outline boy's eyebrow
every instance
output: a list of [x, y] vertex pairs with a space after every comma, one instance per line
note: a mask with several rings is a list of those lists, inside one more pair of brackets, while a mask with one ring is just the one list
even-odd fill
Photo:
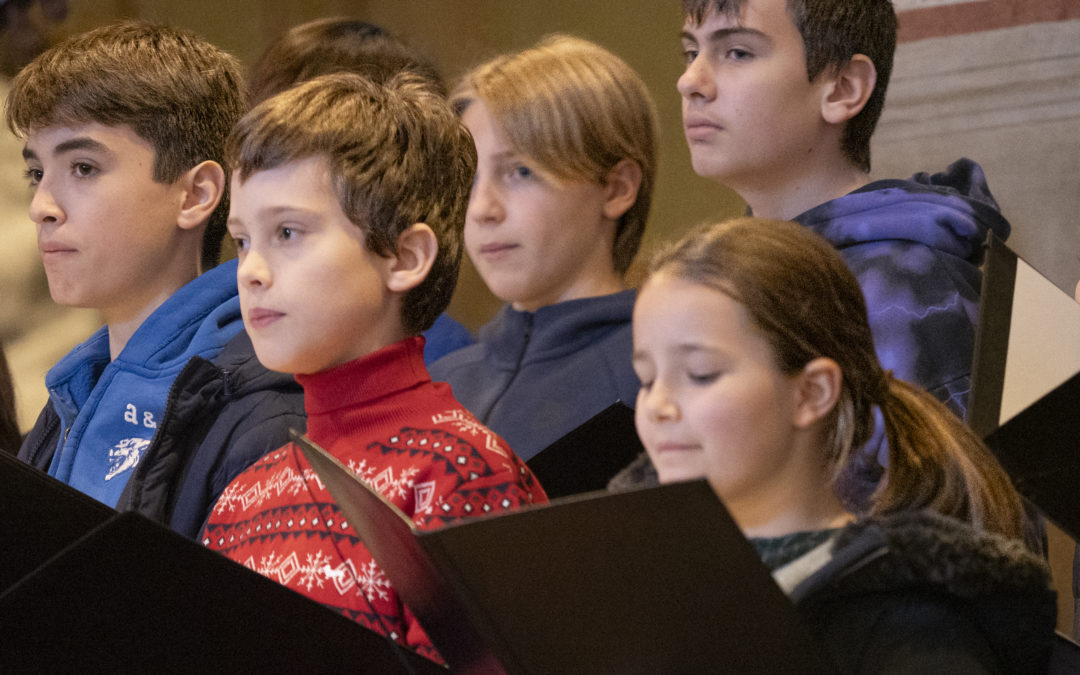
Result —
[[[52, 155], [59, 155], [68, 152], [78, 150], [90, 150], [109, 153], [109, 148], [100, 142], [88, 137], [76, 137], [59, 143], [52, 151]], [[21, 152], [24, 159], [38, 159], [37, 154], [26, 145]]]
[[[705, 36], [705, 40], [711, 43], [715, 43], [723, 41], [733, 36], [750, 36], [772, 42], [767, 34], [759, 30], [743, 26], [734, 26], [716, 29]], [[697, 43], [697, 37], [684, 29], [681, 33], [681, 39]]]

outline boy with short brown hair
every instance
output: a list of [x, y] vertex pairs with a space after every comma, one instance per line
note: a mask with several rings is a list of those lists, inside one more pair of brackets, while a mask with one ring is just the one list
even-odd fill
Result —
[[194, 537], [218, 495], [238, 472], [286, 438], [289, 426], [303, 422], [299, 393], [292, 382], [260, 367], [243, 330], [235, 281], [235, 262], [216, 266], [228, 209], [227, 180], [223, 166], [224, 138], [245, 107], [239, 65], [234, 58], [190, 32], [142, 22], [123, 22], [78, 35], [39, 56], [15, 77], [7, 103], [6, 122], [25, 142], [23, 153], [34, 194], [30, 208], [52, 296], [57, 303], [98, 310], [106, 326], [63, 358], [45, 377], [51, 398], [20, 450], [19, 457], [112, 507], [139, 512]]
[[640, 246], [648, 218], [658, 165], [656, 113], [645, 83], [623, 59], [597, 44], [568, 35], [553, 35], [526, 49], [496, 57], [468, 71], [450, 98], [475, 139], [479, 159], [465, 225], [466, 249], [488, 288], [507, 305], [480, 330], [478, 343], [447, 355], [431, 366], [434, 377], [448, 381], [461, 401], [528, 460], [618, 400], [632, 405], [640, 384], [631, 366], [631, 316], [635, 295], [623, 278]]
[[[816, 231], [836, 246], [858, 279], [865, 295], [879, 360], [898, 377], [921, 385], [961, 416], [965, 414], [979, 300], [981, 251], [989, 231], [1005, 239], [1010, 230], [987, 186], [980, 166], [961, 158], [941, 174], [918, 174], [907, 180], [870, 181], [870, 137], [882, 110], [896, 43], [896, 17], [890, 0], [683, 0], [682, 42], [688, 65], [677, 83], [683, 102], [684, 128], [695, 171], [733, 188], [747, 203], [754, 216], [794, 220]], [[871, 455], [863, 455], [851, 497], [858, 500], [874, 487], [881, 468]]]
[[[233, 201], [228, 228], [238, 246], [241, 307], [259, 359], [270, 369], [293, 373], [304, 389], [308, 436], [334, 455], [422, 527], [431, 528], [457, 518], [498, 512], [547, 499], [531, 474], [499, 437], [482, 425], [454, 399], [447, 384], [432, 382], [423, 363], [421, 334], [445, 308], [454, 289], [461, 254], [463, 220], [476, 160], [471, 139], [446, 102], [420, 77], [402, 72], [381, 86], [357, 75], [340, 73], [317, 78], [262, 102], [239, 122], [228, 143], [229, 166], [233, 169]], [[259, 460], [226, 488], [200, 538], [205, 545], [437, 660], [438, 655], [295, 445], [289, 444]]]

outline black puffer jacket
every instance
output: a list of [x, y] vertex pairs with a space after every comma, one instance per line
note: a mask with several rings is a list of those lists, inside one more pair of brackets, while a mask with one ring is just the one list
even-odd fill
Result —
[[963, 522], [926, 512], [918, 512], [883, 518], [871, 518], [844, 528], [830, 541], [774, 572], [775, 577], [822, 640], [842, 673], [1045, 673], [1054, 635], [1056, 604], [1045, 563], [1027, 550], [1021, 542], [979, 533]]
[[[164, 415], [151, 443], [124, 490], [117, 506], [118, 510], [138, 512], [191, 538], [196, 536], [221, 492], [236, 475], [262, 456], [287, 443], [289, 428], [305, 429], [303, 392], [292, 376], [267, 370], [256, 359], [249, 336], [243, 331], [233, 338], [213, 362], [197, 357], [191, 359], [172, 383]], [[19, 457], [42, 470], [47, 471], [61, 434], [60, 421], [50, 403], [45, 407], [30, 436], [25, 440]]]

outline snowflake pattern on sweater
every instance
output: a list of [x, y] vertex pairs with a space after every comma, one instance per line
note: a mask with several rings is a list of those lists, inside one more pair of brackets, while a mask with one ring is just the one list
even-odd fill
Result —
[[[419, 529], [433, 529], [464, 517], [503, 512], [525, 504], [546, 502], [546, 497], [529, 470], [497, 436], [455, 403], [447, 387], [409, 375], [386, 397], [386, 379], [380, 379], [375, 400], [363, 393], [325, 416], [309, 408], [309, 435], [340, 459], [354, 473], [410, 517]], [[257, 461], [231, 483], [218, 500], [200, 539], [204, 544], [255, 571], [340, 612], [372, 630], [387, 635], [435, 660], [442, 660], [411, 613], [401, 603], [390, 584], [298, 448], [291, 443]], [[313, 382], [298, 378], [305, 387], [306, 405], [327, 381]], [[419, 359], [423, 344], [408, 355], [408, 359]], [[399, 369], [389, 369], [393, 380], [402, 374]], [[379, 373], [378, 363], [367, 371]], [[366, 433], [351, 433], [362, 426]]]

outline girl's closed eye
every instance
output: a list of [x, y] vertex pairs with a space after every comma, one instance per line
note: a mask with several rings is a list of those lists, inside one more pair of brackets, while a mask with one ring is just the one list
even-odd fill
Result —
[[709, 384], [715, 381], [719, 378], [721, 373], [718, 371], [711, 371], [707, 372], [687, 372], [688, 379], [694, 384], [699, 385], [704, 385]]

